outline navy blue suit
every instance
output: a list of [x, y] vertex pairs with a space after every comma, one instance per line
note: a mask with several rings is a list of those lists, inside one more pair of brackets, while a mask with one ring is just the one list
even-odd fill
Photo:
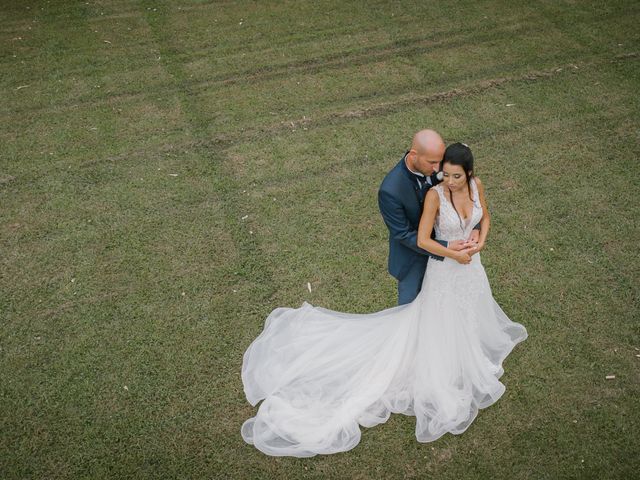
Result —
[[[389, 230], [389, 249], [388, 272], [398, 280], [398, 305], [409, 303], [414, 300], [420, 291], [429, 256], [442, 262], [443, 257], [437, 256], [417, 246], [417, 231], [427, 190], [439, 182], [434, 175], [427, 177], [421, 189], [416, 180], [416, 176], [408, 170], [405, 162], [406, 152], [402, 159], [385, 177], [378, 192], [378, 202], [380, 211]], [[446, 246], [448, 242], [439, 242]]]

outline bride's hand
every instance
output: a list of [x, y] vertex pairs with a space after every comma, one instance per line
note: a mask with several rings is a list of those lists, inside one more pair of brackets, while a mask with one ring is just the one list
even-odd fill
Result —
[[476, 243], [462, 250], [461, 251], [461, 252], [466, 253], [471, 256], [481, 251], [484, 245], [478, 244], [480, 243]]
[[455, 259], [458, 263], [463, 264], [468, 264], [471, 262], [471, 258], [470, 254], [465, 251], [456, 251], [455, 253], [454, 251], [453, 259]]
[[477, 243], [473, 248], [473, 252], [471, 255], [478, 253], [484, 248], [484, 243]]
[[476, 242], [468, 240], [455, 240], [453, 241], [449, 241], [447, 247], [452, 250], [457, 251], [462, 251], [467, 249], [471, 246], [475, 245]]

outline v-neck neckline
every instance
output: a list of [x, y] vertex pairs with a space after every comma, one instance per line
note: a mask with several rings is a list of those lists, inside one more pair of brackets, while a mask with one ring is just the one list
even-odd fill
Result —
[[[471, 200], [471, 207], [469, 215], [466, 217], [462, 217], [458, 211], [453, 203], [447, 197], [445, 190], [446, 187], [442, 184], [443, 196], [447, 203], [456, 213], [460, 219], [466, 223], [468, 223], [469, 219], [473, 216], [473, 213], [475, 205], [475, 201]], [[471, 189], [471, 185], [469, 185], [470, 193], [473, 195], [474, 192]], [[452, 195], [450, 189], [449, 191], [450, 195]]]

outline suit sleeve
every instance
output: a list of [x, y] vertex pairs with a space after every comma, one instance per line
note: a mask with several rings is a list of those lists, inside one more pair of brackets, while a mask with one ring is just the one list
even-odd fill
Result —
[[[383, 190], [379, 190], [378, 195], [378, 200], [379, 208], [385, 223], [390, 231], [391, 236], [405, 246], [417, 253], [424, 255], [428, 255], [438, 260], [443, 260], [443, 257], [431, 253], [417, 246], [417, 231], [411, 227], [401, 204], [389, 194]], [[447, 248], [448, 243], [445, 241], [436, 240]]]

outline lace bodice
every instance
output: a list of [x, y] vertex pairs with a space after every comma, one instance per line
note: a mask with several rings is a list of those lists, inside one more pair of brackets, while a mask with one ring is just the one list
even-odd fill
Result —
[[439, 211], [435, 220], [434, 227], [437, 239], [446, 241], [459, 240], [468, 238], [473, 228], [481, 219], [483, 215], [483, 210], [480, 201], [475, 179], [472, 178], [470, 182], [471, 194], [473, 201], [473, 207], [471, 215], [465, 220], [461, 220], [453, 206], [445, 195], [442, 183], [433, 187], [437, 192], [439, 197], [440, 203]]

